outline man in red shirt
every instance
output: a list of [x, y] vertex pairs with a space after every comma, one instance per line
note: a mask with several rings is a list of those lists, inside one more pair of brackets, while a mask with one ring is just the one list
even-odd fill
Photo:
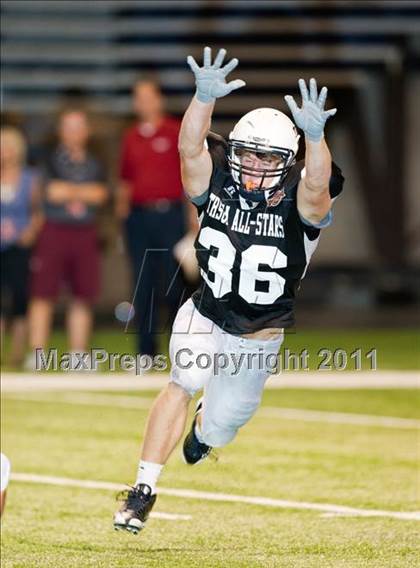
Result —
[[181, 300], [182, 289], [178, 272], [178, 267], [173, 255], [173, 247], [185, 233], [183, 193], [177, 144], [180, 125], [179, 121], [166, 115], [164, 109], [164, 101], [159, 85], [152, 80], [142, 80], [135, 83], [133, 91], [133, 105], [137, 120], [124, 134], [121, 153], [120, 170], [121, 185], [117, 200], [117, 215], [125, 220], [127, 242], [133, 271], [135, 298], [134, 302], [139, 328], [139, 352], [153, 356], [157, 353], [158, 307], [163, 299], [168, 307], [170, 323], [173, 318]]

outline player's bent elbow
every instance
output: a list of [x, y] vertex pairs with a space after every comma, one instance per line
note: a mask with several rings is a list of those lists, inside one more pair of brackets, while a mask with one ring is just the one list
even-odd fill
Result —
[[201, 159], [185, 160], [181, 159], [181, 176], [184, 190], [188, 197], [197, 197], [204, 193], [208, 189], [212, 172], [211, 159], [209, 163], [207, 161]]
[[302, 220], [308, 224], [316, 226], [320, 224], [325, 222], [329, 215], [331, 210], [331, 206], [325, 206], [321, 207], [315, 208], [308, 207], [302, 208], [298, 208], [299, 214]]
[[308, 191], [313, 192], [318, 194], [324, 192], [328, 192], [329, 184], [331, 173], [326, 172], [319, 175], [308, 175], [307, 173], [304, 179], [304, 183], [305, 187]]
[[301, 217], [303, 218], [311, 224], [317, 225], [319, 223], [323, 222], [331, 209], [332, 205], [332, 201], [329, 194], [322, 196], [307, 196], [305, 193], [305, 199], [298, 199], [298, 211]]

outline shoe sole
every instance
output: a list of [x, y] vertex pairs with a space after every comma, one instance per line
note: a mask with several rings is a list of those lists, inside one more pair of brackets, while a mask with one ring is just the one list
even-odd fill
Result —
[[130, 533], [134, 535], [137, 535], [144, 528], [144, 524], [140, 527], [136, 527], [128, 525], [114, 524], [114, 530], [119, 531], [125, 531]]

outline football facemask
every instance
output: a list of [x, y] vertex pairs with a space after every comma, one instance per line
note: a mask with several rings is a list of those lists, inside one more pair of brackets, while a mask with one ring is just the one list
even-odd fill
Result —
[[[290, 168], [295, 161], [295, 154], [291, 149], [272, 146], [268, 147], [263, 147], [258, 144], [231, 139], [229, 142], [229, 150], [228, 161], [235, 184], [241, 196], [248, 200], [257, 202], [268, 201], [272, 196], [281, 186]], [[251, 154], [254, 158], [247, 163], [247, 157]], [[258, 160], [258, 167], [254, 165], [255, 161], [255, 156]], [[245, 181], [244, 178], [252, 178]]]

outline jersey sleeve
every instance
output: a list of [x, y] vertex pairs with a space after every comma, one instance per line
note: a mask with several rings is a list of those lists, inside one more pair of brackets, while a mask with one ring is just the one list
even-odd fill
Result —
[[332, 222], [333, 216], [331, 208], [330, 210], [327, 214], [321, 221], [317, 223], [313, 223], [307, 220], [298, 212], [300, 219], [304, 225], [318, 229], [322, 229], [328, 227]]
[[196, 206], [198, 210], [200, 210], [204, 207], [208, 200], [209, 193], [209, 189], [207, 189], [204, 193], [198, 196], [191, 197], [186, 194], [188, 200]]

